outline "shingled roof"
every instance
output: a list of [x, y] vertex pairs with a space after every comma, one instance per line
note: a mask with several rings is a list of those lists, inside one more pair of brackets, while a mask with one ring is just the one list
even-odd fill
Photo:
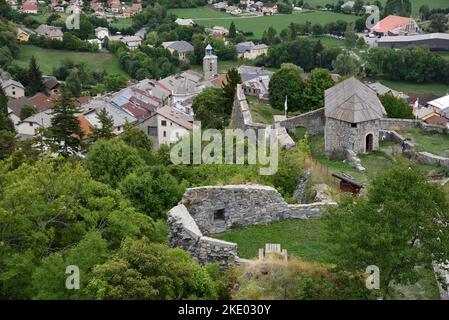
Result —
[[351, 123], [357, 123], [379, 119], [385, 117], [386, 112], [377, 95], [376, 92], [358, 80], [354, 77], [352, 77], [339, 83], [333, 87], [325, 91], [325, 116], [331, 118]]

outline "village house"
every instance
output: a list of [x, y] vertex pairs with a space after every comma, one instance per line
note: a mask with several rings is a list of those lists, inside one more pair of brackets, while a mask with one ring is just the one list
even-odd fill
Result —
[[175, 23], [179, 25], [179, 26], [183, 26], [190, 27], [194, 26], [194, 21], [191, 19], [187, 19], [177, 18], [175, 21]]
[[431, 125], [448, 126], [449, 120], [449, 114], [446, 116], [437, 112], [432, 108], [423, 106], [417, 109], [413, 112], [417, 120], [419, 120]]
[[386, 116], [386, 112], [375, 91], [370, 88], [354, 77], [352, 77], [339, 83], [325, 91], [325, 151], [328, 156], [345, 156], [348, 150], [357, 153], [368, 153], [379, 149], [379, 142], [380, 120]]
[[112, 13], [116, 13], [117, 14], [122, 12], [122, 8], [121, 4], [119, 0], [111, 0], [113, 1], [109, 1], [109, 3], [110, 9]]
[[251, 96], [255, 96], [261, 99], [268, 94], [269, 88], [269, 83], [273, 74], [272, 72], [263, 69], [259, 67], [245, 66], [241, 66], [237, 69], [242, 79], [242, 88], [245, 94]]
[[433, 110], [440, 115], [447, 117], [449, 117], [449, 94], [447, 95], [431, 101], [427, 102], [427, 107]]
[[216, 37], [223, 38], [229, 35], [229, 30], [221, 26], [214, 26], [213, 28], [209, 30], [209, 32], [212, 36]]
[[267, 55], [269, 47], [268, 46], [264, 44], [260, 44], [256, 45], [251, 41], [249, 42], [242, 42], [235, 45], [236, 50], [239, 58], [244, 59], [253, 60], [262, 55]]
[[193, 52], [194, 48], [191, 44], [186, 41], [171, 41], [169, 42], [163, 42], [162, 45], [164, 48], [168, 50], [173, 54], [177, 51], [180, 60], [184, 61], [188, 61], [188, 60], [187, 56], [189, 52]]
[[29, 33], [21, 28], [17, 28], [17, 39], [21, 42], [28, 42], [30, 35]]
[[110, 36], [109, 39], [111, 41], [119, 41], [123, 42], [130, 51], [137, 49], [141, 44], [142, 42], [142, 38], [138, 36], [128, 36], [116, 35], [112, 35], [114, 36]]
[[91, 3], [91, 8], [95, 13], [100, 14], [100, 15], [104, 13], [104, 6], [103, 2], [95, 1]]
[[63, 39], [63, 35], [62, 28], [60, 27], [51, 26], [43, 24], [41, 24], [35, 31], [38, 36], [42, 36], [49, 39], [62, 41]]
[[228, 7], [228, 3], [226, 2], [218, 2], [213, 4], [213, 8], [217, 10], [224, 10]]
[[43, 82], [46, 93], [50, 96], [57, 95], [61, 92], [59, 90], [60, 88], [60, 83], [54, 77], [50, 77]]
[[418, 25], [413, 18], [390, 15], [383, 19], [378, 22], [371, 30], [371, 32], [378, 36], [397, 36], [406, 35], [404, 36], [410, 35], [417, 34], [420, 30]]
[[177, 142], [183, 136], [190, 133], [193, 129], [193, 118], [169, 106], [165, 106], [157, 110], [155, 114], [148, 117], [136, 125], [139, 129], [146, 133], [151, 140], [153, 148], [159, 149], [161, 145]]
[[38, 14], [38, 6], [37, 2], [25, 1], [22, 5], [20, 11], [20, 12], [24, 13], [33, 14]]
[[372, 83], [368, 83], [367, 85], [376, 92], [378, 96], [381, 96], [387, 94], [400, 98], [406, 101], [408, 101], [410, 97], [402, 92], [397, 91], [388, 87], [384, 85], [379, 82], [376, 82]]
[[143, 11], [143, 8], [141, 3], [133, 3], [131, 7], [132, 14], [134, 15], [139, 13]]
[[113, 133], [117, 135], [122, 133], [124, 129], [125, 123], [134, 124], [138, 120], [129, 113], [114, 105], [110, 103], [108, 98], [102, 97], [95, 97], [86, 104], [81, 107], [85, 110], [83, 113], [84, 118], [88, 121], [92, 128], [98, 128], [101, 124], [98, 119], [97, 115], [102, 109], [106, 109], [107, 113], [112, 117], [113, 121], [113, 126], [114, 128]]
[[1, 81], [1, 86], [4, 92], [7, 97], [16, 98], [20, 98], [24, 96], [25, 94], [25, 89], [23, 85], [19, 82], [11, 79], [5, 81]]
[[43, 111], [38, 113], [23, 120], [18, 122], [16, 126], [16, 130], [21, 139], [30, 139], [36, 135], [36, 130], [41, 128], [46, 129], [51, 126], [52, 113], [51, 109], [46, 111]]
[[7, 4], [12, 8], [10, 9], [17, 10], [18, 10], [18, 4], [17, 0], [7, 0]]
[[270, 2], [266, 3], [261, 7], [261, 13], [264, 15], [276, 15], [278, 12], [278, 5], [274, 3]]
[[104, 38], [109, 37], [110, 37], [110, 33], [108, 29], [109, 28], [102, 27], [98, 27], [96, 28], [95, 29], [95, 34], [96, 38], [100, 40], [104, 40]]
[[23, 97], [9, 101], [7, 105], [8, 114], [13, 123], [14, 123], [15, 127], [19, 134], [24, 133], [22, 134], [28, 135], [30, 131], [30, 123], [25, 129], [23, 125], [21, 127], [21, 131], [18, 130], [18, 126], [21, 121], [20, 116], [21, 111], [24, 105], [28, 105], [34, 107], [39, 113], [50, 110], [54, 105], [54, 101], [48, 97], [41, 93], [39, 93], [34, 96], [30, 98]]

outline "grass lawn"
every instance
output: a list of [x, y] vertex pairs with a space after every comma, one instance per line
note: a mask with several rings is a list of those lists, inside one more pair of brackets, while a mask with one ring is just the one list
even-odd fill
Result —
[[413, 98], [419, 97], [424, 98], [420, 100], [430, 100], [437, 97], [440, 97], [449, 93], [449, 89], [448, 85], [436, 83], [428, 84], [421, 84], [411, 83], [400, 81], [380, 80], [381, 83], [395, 90], [406, 93]]
[[[431, 8], [429, 9], [438, 8], [445, 8], [449, 7], [447, 0], [410, 0], [410, 1], [412, 5], [412, 12], [414, 16], [418, 16], [420, 7], [425, 4], [429, 6]], [[305, 2], [312, 6], [320, 5], [323, 6], [329, 3], [334, 3], [338, 1], [320, 0], [307, 0]], [[385, 5], [386, 1], [387, 0], [380, 0], [383, 5]], [[365, 1], [366, 4], [369, 1]], [[373, 1], [370, 2], [373, 3]]]
[[282, 115], [285, 113], [281, 110], [275, 109], [270, 106], [270, 105], [258, 103], [257, 100], [255, 101], [250, 101], [250, 109], [253, 121], [258, 123], [271, 124], [272, 124], [273, 120], [273, 115]]
[[355, 21], [358, 17], [354, 15], [348, 15], [331, 12], [320, 11], [296, 12], [292, 14], [269, 16], [248, 16], [236, 17], [218, 12], [212, 9], [203, 7], [201, 8], [178, 9], [170, 11], [180, 17], [193, 19], [194, 21], [207, 27], [211, 27], [217, 25], [228, 28], [233, 20], [238, 30], [254, 33], [254, 38], [261, 38], [264, 31], [270, 26], [274, 27], [278, 32], [288, 27], [290, 23], [303, 23], [307, 21], [314, 23], [318, 23], [325, 24], [339, 20], [351, 21]]
[[328, 262], [328, 253], [326, 245], [322, 242], [322, 237], [323, 222], [320, 220], [287, 220], [278, 222], [260, 225], [257, 225], [242, 229], [238, 229], [225, 233], [213, 236], [216, 238], [228, 241], [238, 243], [238, 253], [239, 257], [251, 259], [258, 256], [258, 249], [264, 247], [266, 243], [280, 243], [282, 248], [287, 250], [289, 256], [295, 256], [307, 261]]
[[30, 59], [34, 55], [42, 72], [48, 75], [52, 74], [54, 68], [58, 68], [65, 59], [69, 59], [75, 62], [84, 63], [89, 70], [96, 70], [98, 71], [105, 70], [110, 74], [115, 74], [117, 73], [126, 75], [125, 71], [121, 69], [117, 58], [113, 54], [101, 52], [96, 53], [59, 50], [41, 48], [36, 46], [22, 45], [20, 49], [20, 52], [16, 60], [17, 63], [22, 66], [28, 66]]
[[447, 60], [449, 60], [449, 52], [444, 51], [440, 51], [438, 52], [434, 52], [436, 53], [442, 57]]
[[[351, 166], [345, 161], [335, 159], [331, 159], [326, 156], [324, 152], [324, 135], [317, 135], [309, 138], [309, 142], [313, 158], [325, 168], [318, 173], [322, 176], [322, 181], [317, 181], [317, 183], [329, 183], [331, 173], [337, 173], [342, 172], [348, 174], [358, 181], [364, 184], [368, 184], [370, 180], [378, 173], [387, 170], [395, 165], [399, 161], [403, 161], [413, 165], [414, 169], [422, 171], [424, 173], [439, 172], [442, 170], [435, 166], [426, 165], [413, 162], [409, 162], [406, 158], [400, 157], [401, 153], [400, 149], [397, 145], [389, 141], [381, 142], [379, 151], [373, 152], [369, 154], [359, 154], [363, 166], [367, 169], [365, 173], [361, 173]], [[416, 135], [414, 139], [421, 141], [423, 148], [430, 152], [437, 152], [443, 150], [449, 151], [449, 138], [440, 134], [432, 135], [424, 132], [418, 129], [416, 132], [412, 130], [410, 134]]]
[[132, 26], [133, 20], [132, 18], [117, 18], [117, 21], [113, 21], [111, 24], [112, 26], [120, 29], [124, 29], [128, 28]]
[[[257, 225], [242, 229], [238, 229], [214, 236], [216, 238], [237, 243], [239, 257], [250, 259], [258, 256], [258, 249], [264, 247], [266, 243], [279, 243], [283, 249], [287, 249], [288, 257], [294, 256], [306, 261], [310, 261], [324, 263], [330, 263], [330, 254], [323, 239], [323, 232], [324, 224], [322, 220], [287, 220], [283, 221], [260, 225]], [[419, 272], [421, 277], [417, 283], [405, 286], [395, 286], [391, 293], [390, 299], [399, 300], [412, 300], [439, 299], [439, 295], [434, 274], [430, 266], [426, 268], [419, 268]]]
[[417, 143], [417, 150], [429, 152], [440, 156], [449, 157], [449, 134], [443, 134], [430, 132], [426, 132], [417, 128], [406, 131], [402, 131], [401, 134], [406, 138], [410, 139], [412, 142]]

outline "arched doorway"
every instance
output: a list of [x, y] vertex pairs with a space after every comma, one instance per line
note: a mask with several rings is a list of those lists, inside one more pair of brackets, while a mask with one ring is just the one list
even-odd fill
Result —
[[369, 153], [373, 151], [373, 133], [372, 135], [371, 133], [366, 136], [366, 145], [365, 150], [368, 154]]

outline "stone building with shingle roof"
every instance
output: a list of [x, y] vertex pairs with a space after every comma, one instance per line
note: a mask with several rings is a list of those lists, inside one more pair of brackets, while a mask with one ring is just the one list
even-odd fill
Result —
[[381, 128], [380, 120], [386, 116], [386, 112], [375, 91], [355, 78], [356, 77], [352, 77], [344, 81], [325, 91], [325, 115], [326, 119], [325, 132], [325, 150], [327, 155], [332, 156], [337, 156], [344, 155], [348, 149], [358, 153], [366, 153], [379, 149], [379, 132]]

